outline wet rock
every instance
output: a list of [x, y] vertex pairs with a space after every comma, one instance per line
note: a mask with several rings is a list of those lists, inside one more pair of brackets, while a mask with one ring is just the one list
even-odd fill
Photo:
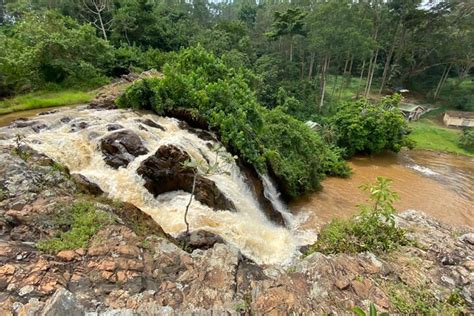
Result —
[[185, 241], [187, 248], [188, 246], [191, 250], [200, 249], [204, 249], [204, 250], [212, 248], [216, 243], [224, 243], [224, 240], [220, 236], [210, 232], [203, 230], [194, 231], [190, 232], [189, 236], [186, 236], [185, 233], [181, 234], [177, 239], [180, 245]]
[[84, 176], [76, 173], [71, 175], [71, 177], [74, 181], [79, 191], [83, 192], [84, 193], [89, 193], [93, 195], [100, 195], [104, 193], [102, 189], [96, 184], [90, 181]]
[[56, 113], [59, 111], [57, 110], [49, 110], [51, 111], [46, 111], [38, 113], [39, 116], [47, 115]]
[[125, 130], [112, 133], [106, 136], [101, 139], [100, 147], [102, 152], [105, 156], [104, 159], [107, 164], [114, 168], [125, 167], [137, 156], [147, 154], [148, 150], [144, 146], [139, 136], [130, 130]]
[[65, 123], [69, 123], [72, 119], [70, 117], [66, 116], [64, 118], [63, 116], [60, 120], [61, 122], [67, 124]]
[[107, 127], [107, 131], [113, 131], [125, 128], [122, 125], [113, 123], [114, 124], [108, 124]]
[[150, 126], [150, 127], [159, 129], [163, 131], [166, 131], [166, 129], [162, 126], [154, 121], [150, 119], [138, 119], [137, 121], [145, 125]]
[[81, 122], [75, 122], [71, 124], [71, 132], [76, 132], [80, 130], [86, 129], [89, 125], [88, 123], [84, 121], [79, 121]]
[[37, 133], [38, 133], [43, 129], [47, 128], [47, 125], [43, 123], [38, 123], [36, 124], [31, 127], [34, 132]]
[[[157, 195], [167, 192], [179, 190], [183, 190], [190, 193], [192, 190], [194, 174], [194, 169], [182, 165], [190, 159], [189, 155], [173, 145], [163, 145], [154, 154], [142, 162], [137, 171], [145, 180], [145, 186], [152, 194]], [[196, 200], [215, 209], [228, 210], [235, 211], [235, 207], [232, 201], [228, 200], [213, 181], [199, 175], [196, 180], [195, 195]]]

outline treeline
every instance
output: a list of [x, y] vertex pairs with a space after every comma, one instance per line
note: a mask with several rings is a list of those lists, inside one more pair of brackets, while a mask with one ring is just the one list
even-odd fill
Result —
[[[117, 76], [130, 71], [152, 67], [159, 68], [180, 49], [198, 44], [218, 56], [229, 66], [250, 68], [255, 74], [255, 84], [258, 101], [269, 108], [283, 106], [299, 118], [308, 118], [317, 112], [332, 111], [346, 89], [357, 82], [356, 95], [367, 97], [401, 87], [421, 92], [434, 99], [438, 99], [449, 78], [455, 83], [450, 92], [453, 96], [471, 74], [474, 63], [474, 2], [467, 0], [449, 0], [426, 3], [420, 0], [362, 1], [317, 1], [313, 0], [273, 1], [236, 0], [232, 1], [182, 0], [0, 0], [0, 47], [0, 87], [3, 95], [55, 85], [101, 84], [108, 77]], [[459, 90], [458, 106], [468, 108], [474, 103]]]

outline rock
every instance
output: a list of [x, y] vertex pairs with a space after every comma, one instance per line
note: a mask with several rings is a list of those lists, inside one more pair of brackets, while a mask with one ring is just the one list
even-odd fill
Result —
[[85, 312], [84, 308], [79, 304], [73, 294], [65, 289], [62, 288], [57, 290], [53, 296], [46, 302], [44, 307], [41, 313], [41, 316], [62, 316], [66, 315], [71, 316], [83, 316]]
[[[183, 163], [190, 159], [189, 155], [173, 145], [163, 145], [154, 154], [142, 162], [136, 172], [145, 179], [145, 186], [154, 196], [167, 192], [181, 190], [191, 193], [193, 184], [194, 172], [192, 168], [183, 166]], [[201, 176], [197, 176], [195, 190], [195, 199], [215, 209], [235, 211], [235, 207], [232, 201], [228, 200], [213, 181]]]
[[37, 133], [38, 133], [43, 129], [47, 128], [47, 125], [43, 123], [40, 123], [36, 124], [31, 127], [34, 132]]
[[113, 131], [125, 128], [121, 125], [119, 124], [115, 124], [115, 123], [113, 124], [109, 124], [105, 127], [107, 127], [107, 131]]
[[200, 249], [209, 249], [213, 247], [217, 243], [224, 243], [224, 240], [219, 236], [213, 233], [203, 230], [194, 231], [190, 232], [189, 236], [187, 236], [183, 232], [177, 239], [179, 243], [186, 242], [187, 248], [188, 246], [191, 250]]
[[469, 233], [462, 235], [459, 239], [462, 241], [471, 245], [474, 245], [474, 233]]
[[335, 286], [340, 290], [344, 290], [348, 288], [351, 284], [349, 280], [346, 278], [340, 278], [335, 281]]
[[71, 175], [71, 177], [74, 181], [79, 191], [85, 193], [89, 193], [93, 195], [100, 195], [104, 193], [102, 189], [96, 184], [90, 181], [84, 176], [76, 173]]
[[73, 261], [75, 259], [76, 255], [76, 253], [72, 250], [62, 250], [64, 251], [60, 251], [57, 255], [57, 257], [65, 261]]
[[86, 129], [89, 125], [88, 123], [83, 121], [78, 121], [80, 122], [75, 122], [71, 124], [71, 132], [76, 132], [80, 130]]
[[72, 119], [70, 117], [66, 116], [64, 117], [63, 117], [59, 120], [63, 123], [69, 123]]
[[164, 127], [150, 119], [138, 119], [137, 121], [153, 128], [155, 128], [159, 129], [163, 131], [167, 131], [166, 130]]
[[18, 291], [18, 295], [20, 296], [24, 296], [32, 292], [33, 290], [34, 292], [34, 287], [31, 285], [27, 285], [23, 287]]
[[122, 130], [109, 134], [101, 139], [100, 147], [102, 152], [105, 156], [104, 159], [107, 164], [114, 168], [127, 167], [130, 162], [137, 156], [147, 154], [148, 150], [144, 146], [139, 136], [130, 130]]

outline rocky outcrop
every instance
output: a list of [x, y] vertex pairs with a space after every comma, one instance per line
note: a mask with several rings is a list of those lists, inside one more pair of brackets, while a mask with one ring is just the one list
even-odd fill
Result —
[[71, 177], [75, 183], [78, 190], [84, 193], [88, 193], [94, 195], [100, 195], [104, 193], [102, 189], [96, 184], [90, 181], [84, 176], [80, 174], [72, 174]]
[[[142, 162], [136, 172], [145, 179], [145, 186], [152, 194], [157, 195], [167, 192], [181, 190], [191, 193], [192, 189], [195, 170], [189, 167], [182, 165], [190, 159], [189, 155], [180, 149], [173, 145], [163, 145], [154, 154]], [[234, 203], [226, 198], [213, 181], [202, 176], [197, 175], [194, 195], [196, 200], [215, 209], [226, 210], [235, 210]]]
[[166, 131], [166, 129], [162, 126], [154, 121], [150, 119], [138, 119], [137, 122], [141, 123], [150, 127], [162, 130], [162, 131]]
[[104, 155], [104, 159], [107, 164], [114, 168], [125, 167], [138, 156], [143, 155], [148, 153], [148, 151], [143, 144], [139, 136], [130, 130], [122, 130], [110, 134], [102, 138], [100, 144], [101, 151]]

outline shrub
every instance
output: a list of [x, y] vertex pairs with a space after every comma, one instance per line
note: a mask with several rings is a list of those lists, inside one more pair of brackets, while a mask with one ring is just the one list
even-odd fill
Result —
[[67, 231], [61, 233], [57, 236], [53, 238], [39, 241], [37, 245], [38, 249], [50, 253], [56, 253], [62, 250], [82, 248], [87, 247], [90, 238], [101, 228], [107, 224], [112, 223], [112, 220], [109, 215], [101, 211], [99, 211], [90, 203], [77, 202], [59, 213], [55, 221], [56, 227], [66, 227]]
[[389, 150], [397, 152], [404, 146], [410, 145], [407, 138], [409, 131], [408, 125], [397, 106], [400, 100], [400, 95], [395, 95], [383, 99], [379, 104], [372, 104], [365, 100], [360, 100], [353, 102], [344, 102], [338, 109], [335, 115], [331, 118], [330, 123], [336, 128], [337, 134], [337, 144], [341, 147], [345, 148], [347, 156], [351, 156], [358, 152], [369, 153], [378, 153], [384, 150]]
[[388, 252], [408, 243], [404, 230], [395, 226], [393, 202], [398, 199], [398, 195], [394, 192], [390, 190], [391, 180], [381, 177], [377, 177], [375, 184], [362, 185], [362, 189], [369, 192], [369, 198], [372, 203], [371, 205], [359, 205], [360, 212], [359, 215], [348, 220], [333, 220], [321, 230], [320, 235], [317, 242], [309, 249], [308, 253], [319, 252], [330, 254], [345, 252], [350, 253], [369, 251], [376, 253]]
[[465, 149], [470, 151], [474, 151], [474, 129], [470, 128], [467, 128], [463, 129], [461, 137], [459, 139], [459, 146]]
[[220, 135], [220, 140], [227, 148], [236, 153], [262, 173], [266, 173], [269, 166], [282, 186], [283, 193], [290, 197], [294, 197], [317, 188], [324, 174], [347, 174], [348, 169], [340, 157], [338, 152], [333, 150], [321, 140], [319, 136], [302, 123], [277, 109], [271, 111], [258, 104], [254, 92], [249, 86], [255, 78], [252, 73], [242, 68], [234, 69], [200, 47], [182, 50], [174, 62], [166, 64], [163, 69], [164, 79], [144, 79], [132, 85], [118, 101], [118, 106], [139, 109], [152, 109], [159, 114], [165, 114], [174, 109], [184, 109], [193, 115], [203, 119]]

